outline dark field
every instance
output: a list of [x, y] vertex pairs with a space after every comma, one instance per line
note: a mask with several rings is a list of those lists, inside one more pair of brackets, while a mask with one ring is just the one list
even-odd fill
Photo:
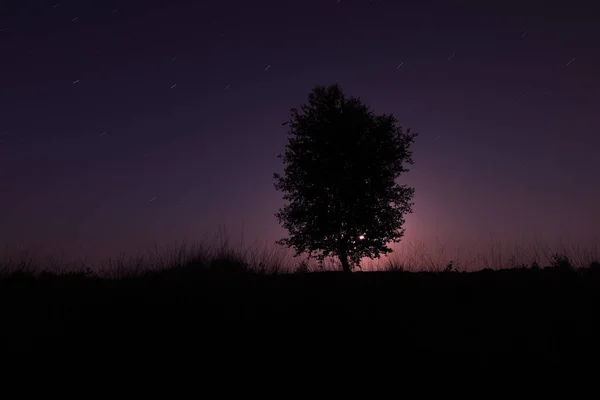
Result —
[[102, 279], [81, 274], [58, 275], [13, 273], [0, 279], [0, 310], [2, 317], [3, 350], [36, 351], [58, 347], [62, 350], [92, 348], [145, 348], [153, 351], [200, 348], [207, 352], [241, 354], [238, 352], [297, 351], [305, 345], [327, 349], [345, 348], [379, 357], [400, 354], [404, 360], [413, 359], [425, 363], [432, 357], [449, 357], [450, 362], [509, 363], [524, 360], [544, 364], [586, 359], [597, 348], [600, 295], [600, 268], [594, 264], [587, 268], [575, 269], [563, 267], [537, 269], [527, 268], [472, 272], [357, 272], [350, 274], [339, 272], [318, 272], [287, 274], [265, 274], [249, 272], [239, 268], [180, 267], [123, 279]]

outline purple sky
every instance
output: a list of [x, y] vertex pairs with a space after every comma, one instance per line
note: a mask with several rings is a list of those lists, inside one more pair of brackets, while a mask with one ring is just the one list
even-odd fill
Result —
[[414, 214], [408, 218], [406, 240], [454, 245], [489, 244], [489, 233], [504, 243], [520, 243], [538, 234], [546, 241], [564, 240], [596, 244], [600, 233], [600, 96], [600, 22], [589, 1], [563, 10], [536, 2], [485, 2], [346, 0], [164, 1], [20, 1], [0, 3], [0, 243], [94, 257], [147, 248], [155, 241], [164, 244], [217, 232], [219, 223], [238, 241], [243, 226], [245, 240], [273, 241], [284, 234], [273, 215], [282, 202], [273, 187], [272, 173], [282, 169], [276, 155], [284, 150], [289, 109], [301, 105], [314, 85], [338, 82], [348, 95], [358, 96], [378, 113], [394, 113], [402, 125], [420, 133], [414, 147], [415, 164], [405, 180], [416, 188]]

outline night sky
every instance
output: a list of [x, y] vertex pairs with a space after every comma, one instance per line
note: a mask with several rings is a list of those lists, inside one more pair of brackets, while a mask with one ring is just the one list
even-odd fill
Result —
[[591, 3], [562, 2], [563, 8], [543, 2], [483, 2], [361, 0], [99, 1], [21, 1], [0, 3], [0, 245], [24, 247], [43, 252], [99, 258], [213, 234], [224, 225], [232, 239], [270, 243], [285, 234], [273, 215], [283, 203], [273, 186], [272, 173], [283, 169], [277, 155], [284, 151], [289, 108], [301, 106], [313, 86], [338, 82], [348, 96], [358, 96], [378, 113], [393, 113], [403, 127], [419, 132], [414, 148], [414, 165], [403, 181], [416, 188], [414, 213], [407, 218], [405, 242], [466, 248], [489, 247], [490, 237], [510, 246], [536, 240], [597, 245], [600, 234], [600, 23]]

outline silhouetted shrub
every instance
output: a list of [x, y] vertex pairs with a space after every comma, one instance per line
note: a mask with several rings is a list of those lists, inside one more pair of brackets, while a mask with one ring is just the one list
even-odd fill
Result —
[[571, 270], [573, 267], [569, 259], [566, 255], [557, 253], [552, 255], [551, 260], [551, 267], [554, 268], [564, 270]]
[[305, 261], [301, 261], [294, 272], [297, 274], [304, 274], [309, 272], [309, 267], [307, 262]]
[[267, 269], [266, 265], [262, 262], [260, 262], [258, 266], [258, 268], [257, 272], [261, 274], [266, 274], [267, 270]]
[[445, 273], [453, 272], [453, 268], [454, 268], [452, 259], [447, 265], [445, 269], [444, 270]]
[[405, 270], [404, 266], [401, 264], [395, 263], [390, 261], [387, 266], [386, 271], [391, 272], [404, 272]]

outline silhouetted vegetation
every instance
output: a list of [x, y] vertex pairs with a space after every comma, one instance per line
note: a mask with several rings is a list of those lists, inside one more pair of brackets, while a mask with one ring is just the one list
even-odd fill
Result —
[[[153, 340], [152, 350], [163, 343], [170, 348], [180, 344], [186, 353], [194, 342], [218, 350], [221, 357], [224, 349], [213, 345], [228, 334], [227, 322], [244, 322], [236, 329], [228, 330], [237, 336], [226, 343], [226, 349], [261, 349], [257, 341], [268, 342], [274, 337], [288, 337], [287, 322], [312, 334], [324, 332], [324, 326], [359, 320], [362, 328], [372, 328], [375, 321], [392, 321], [395, 329], [375, 332], [368, 349], [381, 345], [385, 354], [400, 348], [403, 362], [410, 351], [418, 355], [413, 360], [429, 360], [424, 354], [450, 352], [458, 355], [451, 362], [468, 359], [472, 362], [505, 360], [509, 365], [525, 355], [542, 363], [559, 364], [565, 355], [585, 354], [598, 346], [597, 310], [600, 305], [600, 266], [597, 249], [589, 252], [552, 252], [536, 247], [531, 252], [520, 250], [509, 258], [493, 246], [487, 256], [468, 258], [445, 255], [444, 248], [434, 256], [418, 249], [415, 254], [388, 258], [364, 274], [359, 262], [364, 257], [376, 259], [391, 252], [388, 243], [400, 241], [404, 233], [404, 215], [411, 212], [414, 189], [395, 182], [412, 162], [411, 145], [416, 135], [401, 129], [392, 115], [376, 115], [356, 98], [346, 98], [338, 86], [316, 87], [299, 111], [291, 109], [290, 138], [283, 158], [284, 175], [275, 174], [275, 186], [288, 202], [276, 215], [290, 235], [278, 243], [294, 250], [296, 256], [309, 256], [298, 262], [280, 248], [233, 248], [223, 236], [219, 245], [190, 247], [185, 243], [168, 254], [118, 259], [94, 266], [84, 262], [69, 266], [49, 259], [42, 267], [27, 253], [0, 263], [0, 305], [2, 346], [8, 349], [43, 349], [57, 344], [56, 338], [63, 338], [78, 350], [99, 345], [116, 332], [127, 347]], [[351, 340], [357, 332], [342, 328], [331, 339], [337, 341]], [[340, 267], [345, 273], [360, 265], [361, 270], [355, 274], [338, 273]], [[301, 336], [302, 343], [311, 341], [311, 336]], [[173, 332], [177, 340], [163, 340]], [[202, 340], [213, 332], [212, 340]]]
[[282, 158], [285, 166], [283, 175], [274, 173], [276, 189], [284, 193], [283, 199], [288, 202], [276, 215], [279, 221], [289, 232], [289, 237], [282, 239], [278, 243], [294, 248], [297, 255], [305, 253], [320, 260], [334, 256], [339, 258], [344, 271], [349, 272], [365, 257], [377, 258], [392, 251], [387, 244], [399, 241], [404, 236], [404, 215], [412, 211], [414, 189], [397, 183], [397, 177], [408, 171], [407, 164], [413, 163], [410, 147], [416, 135], [402, 129], [393, 115], [377, 115], [356, 97], [346, 97], [338, 85], [316, 86], [309, 95], [307, 104], [302, 105], [300, 111], [292, 107], [289, 125], [289, 142]]
[[[116, 263], [113, 275], [107, 270], [95, 272], [85, 267], [61, 272], [9, 269], [0, 280], [0, 310], [5, 347], [18, 349], [56, 346], [56, 338], [65, 338], [74, 345], [78, 339], [85, 340], [87, 348], [101, 345], [110, 337], [118, 336], [126, 348], [151, 341], [153, 352], [159, 346], [188, 346], [196, 342], [210, 349], [234, 321], [244, 322], [219, 352], [232, 348], [251, 349], [261, 343], [266, 346], [278, 337], [287, 338], [291, 332], [282, 328], [290, 324], [310, 330], [312, 335], [301, 339], [306, 343], [316, 343], [325, 326], [350, 321], [364, 321], [361, 329], [373, 328], [371, 340], [381, 341], [386, 353], [398, 349], [405, 358], [410, 351], [420, 357], [433, 352], [454, 352], [458, 358], [452, 362], [505, 359], [507, 363], [515, 363], [515, 358], [532, 357], [540, 363], [560, 363], [559, 356], [587, 354], [597, 343], [596, 309], [600, 303], [600, 276], [598, 262], [589, 263], [589, 268], [567, 266], [564, 254], [542, 268], [522, 266], [509, 269], [458, 272], [451, 262], [438, 272], [410, 272], [411, 268], [390, 260], [377, 272], [358, 272], [351, 274], [313, 269], [306, 260], [283, 270], [273, 267], [279, 261], [271, 256], [254, 263], [253, 256], [225, 247], [211, 251], [205, 248], [187, 258], [175, 253], [164, 260], [163, 268], [138, 268], [140, 261], [134, 258], [129, 265]], [[374, 321], [394, 321], [394, 331], [376, 331]], [[164, 341], [173, 332], [178, 338]], [[203, 340], [212, 333], [212, 343]], [[371, 341], [369, 349], [378, 344]]]

